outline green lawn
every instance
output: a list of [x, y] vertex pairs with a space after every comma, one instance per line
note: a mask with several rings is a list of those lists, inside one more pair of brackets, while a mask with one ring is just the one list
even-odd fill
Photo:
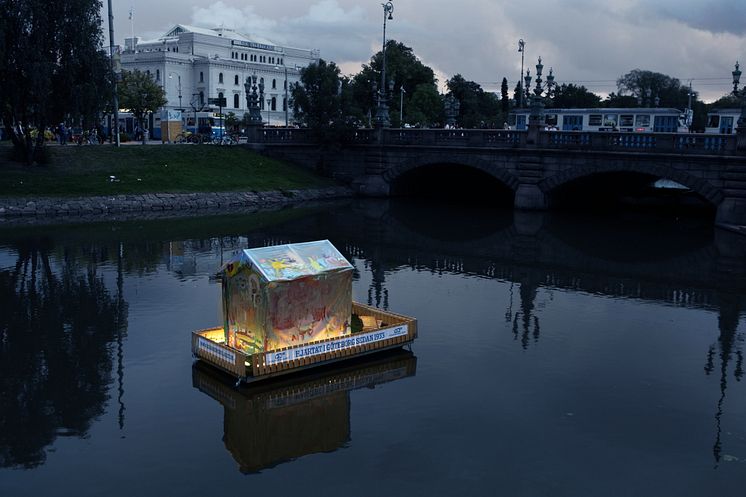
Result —
[[267, 158], [239, 146], [225, 147], [209, 145], [126, 145], [119, 148], [110, 145], [66, 146], [48, 146], [50, 164], [29, 167], [9, 161], [10, 146], [4, 143], [0, 148], [0, 195], [7, 196], [35, 195], [42, 196], [70, 196], [103, 195], [161, 192], [256, 191], [301, 189], [329, 186], [334, 184], [331, 180], [317, 176], [309, 171]]

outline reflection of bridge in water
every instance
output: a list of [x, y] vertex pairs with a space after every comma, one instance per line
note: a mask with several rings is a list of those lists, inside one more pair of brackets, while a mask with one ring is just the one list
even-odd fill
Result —
[[368, 388], [416, 375], [416, 358], [409, 352], [399, 350], [371, 356], [332, 367], [322, 367], [316, 371], [293, 375], [284, 379], [270, 380], [237, 390], [233, 386], [233, 381], [214, 370], [199, 363], [193, 366], [193, 386], [221, 403], [224, 408], [224, 443], [243, 473], [253, 473], [309, 454], [334, 451], [344, 446], [351, 438], [350, 391], [362, 388]]

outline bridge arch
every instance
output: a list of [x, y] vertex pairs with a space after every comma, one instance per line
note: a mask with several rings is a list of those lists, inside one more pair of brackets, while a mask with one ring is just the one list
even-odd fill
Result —
[[663, 164], [655, 164], [626, 161], [622, 163], [607, 165], [589, 165], [569, 168], [546, 178], [538, 183], [539, 188], [545, 195], [550, 195], [562, 187], [574, 181], [606, 173], [634, 173], [672, 180], [686, 187], [704, 199], [715, 208], [724, 200], [724, 194], [720, 189], [715, 187], [708, 181], [688, 173]]
[[399, 178], [413, 170], [430, 166], [441, 166], [445, 165], [460, 166], [466, 166], [480, 171], [492, 177], [513, 192], [517, 190], [519, 182], [518, 177], [512, 174], [499, 164], [476, 157], [462, 156], [450, 156], [447, 154], [431, 154], [419, 155], [416, 160], [410, 161], [404, 161], [386, 170], [383, 174], [384, 180], [391, 185]]

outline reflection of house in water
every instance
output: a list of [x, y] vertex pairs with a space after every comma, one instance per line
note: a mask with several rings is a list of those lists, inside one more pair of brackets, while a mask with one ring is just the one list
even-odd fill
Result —
[[350, 391], [365, 387], [370, 387], [415, 375], [417, 359], [409, 352], [398, 350], [348, 362], [341, 366], [320, 368], [312, 373], [303, 373], [275, 381], [271, 380], [238, 390], [233, 388], [233, 382], [210, 368], [198, 363], [193, 366], [193, 386], [221, 403], [224, 407], [224, 440], [226, 447], [238, 464], [241, 472], [252, 473], [309, 454], [335, 451], [350, 440]]
[[247, 247], [247, 241], [246, 237], [232, 236], [203, 239], [169, 241], [164, 247], [163, 260], [168, 270], [182, 277], [188, 277], [212, 272], [214, 268], [222, 265], [225, 256], [238, 249]]

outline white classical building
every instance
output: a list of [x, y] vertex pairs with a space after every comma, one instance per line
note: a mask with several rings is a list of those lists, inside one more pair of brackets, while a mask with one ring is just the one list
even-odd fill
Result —
[[264, 96], [261, 103], [262, 115], [266, 123], [273, 125], [285, 125], [286, 118], [293, 123], [292, 109], [287, 105], [290, 85], [299, 81], [299, 69], [319, 60], [319, 51], [278, 46], [268, 41], [243, 35], [234, 30], [221, 27], [210, 29], [178, 24], [157, 40], [144, 41], [139, 38], [127, 38], [120, 58], [123, 70], [138, 70], [149, 73], [164, 88], [168, 102], [164, 110], [184, 109], [185, 116], [197, 111], [218, 110], [217, 105], [209, 105], [208, 99], [223, 97], [227, 101], [223, 113], [234, 112], [240, 119], [248, 109], [244, 85], [247, 78], [255, 74], [264, 84]]

